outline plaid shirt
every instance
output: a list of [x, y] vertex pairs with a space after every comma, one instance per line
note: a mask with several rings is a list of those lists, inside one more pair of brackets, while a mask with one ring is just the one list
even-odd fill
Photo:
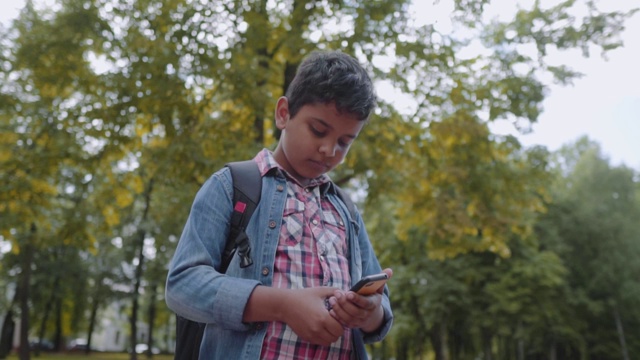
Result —
[[[273, 276], [273, 288], [307, 288], [325, 286], [330, 286], [348, 290], [351, 280], [349, 275], [348, 246], [346, 239], [346, 228], [340, 215], [330, 201], [320, 195], [320, 185], [330, 181], [329, 177], [325, 175], [312, 180], [307, 187], [303, 187], [276, 163], [271, 152], [265, 149], [257, 155], [255, 159], [263, 176], [274, 167], [280, 168], [287, 177], [288, 189], [279, 240], [276, 253]], [[272, 322], [268, 324], [260, 359], [351, 359], [351, 331], [346, 328], [342, 337], [328, 347], [312, 344], [298, 338], [289, 326], [281, 322]]]

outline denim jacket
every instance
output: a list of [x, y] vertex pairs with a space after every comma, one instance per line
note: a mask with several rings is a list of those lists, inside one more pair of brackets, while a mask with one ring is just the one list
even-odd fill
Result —
[[[233, 188], [229, 168], [223, 168], [212, 175], [197, 193], [170, 266], [166, 286], [166, 302], [169, 308], [185, 318], [207, 324], [200, 350], [200, 359], [259, 359], [266, 328], [265, 323], [246, 323], [242, 321], [244, 309], [254, 288], [259, 285], [271, 286], [274, 261], [278, 242], [287, 192], [285, 177], [277, 171], [270, 172], [262, 178], [262, 191], [261, 200], [248, 225], [246, 232], [250, 240], [253, 265], [240, 269], [238, 256], [234, 256], [226, 274], [218, 272], [228, 233], [233, 204], [232, 200]], [[363, 276], [380, 272], [381, 268], [372, 248], [361, 217], [352, 219], [346, 207], [333, 191], [328, 191], [327, 196], [346, 221], [350, 256], [350, 275], [353, 282]], [[386, 287], [382, 303], [384, 311], [383, 325], [375, 333], [365, 334], [358, 329], [353, 329], [354, 337], [353, 349], [359, 359], [367, 359], [364, 344], [382, 340], [391, 327], [393, 318]]]

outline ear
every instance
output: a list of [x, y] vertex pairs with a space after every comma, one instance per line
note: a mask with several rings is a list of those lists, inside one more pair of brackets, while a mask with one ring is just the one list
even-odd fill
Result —
[[288, 121], [289, 121], [290, 115], [288, 107], [288, 99], [283, 96], [278, 99], [276, 106], [275, 113], [275, 117], [276, 127], [281, 130], [284, 130]]

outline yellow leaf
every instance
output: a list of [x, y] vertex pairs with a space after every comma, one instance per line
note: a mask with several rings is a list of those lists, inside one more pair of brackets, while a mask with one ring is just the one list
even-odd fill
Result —
[[133, 196], [130, 192], [125, 189], [120, 188], [116, 188], [115, 190], [114, 188], [114, 193], [116, 200], [117, 205], [121, 208], [123, 208], [129, 206], [133, 201]]
[[11, 236], [11, 234], [9, 230], [7, 229], [2, 229], [4, 230], [0, 230], [0, 236], [1, 236], [6, 240], [10, 238]]
[[50, 195], [56, 195], [58, 192], [55, 186], [50, 185], [50, 184], [45, 181], [38, 179], [32, 179], [31, 181], [31, 185], [33, 189], [33, 193], [38, 193]]
[[119, 224], [119, 216], [117, 212], [113, 207], [109, 206], [106, 206], [102, 211], [102, 213], [108, 226], [112, 227], [118, 224]]
[[142, 179], [138, 176], [134, 176], [131, 180], [131, 186], [133, 191], [137, 194], [141, 193], [144, 189], [144, 185]]
[[5, 162], [11, 159], [12, 153], [9, 151], [0, 151], [0, 162]]

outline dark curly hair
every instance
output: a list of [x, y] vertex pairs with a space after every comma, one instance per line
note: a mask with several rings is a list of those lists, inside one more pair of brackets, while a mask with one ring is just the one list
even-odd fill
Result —
[[355, 115], [359, 120], [367, 121], [376, 104], [376, 94], [371, 79], [363, 67], [353, 57], [338, 51], [323, 52], [315, 51], [305, 58], [298, 68], [297, 73], [286, 91], [290, 115], [294, 117], [304, 105], [320, 103], [326, 104], [334, 103], [337, 111]]

